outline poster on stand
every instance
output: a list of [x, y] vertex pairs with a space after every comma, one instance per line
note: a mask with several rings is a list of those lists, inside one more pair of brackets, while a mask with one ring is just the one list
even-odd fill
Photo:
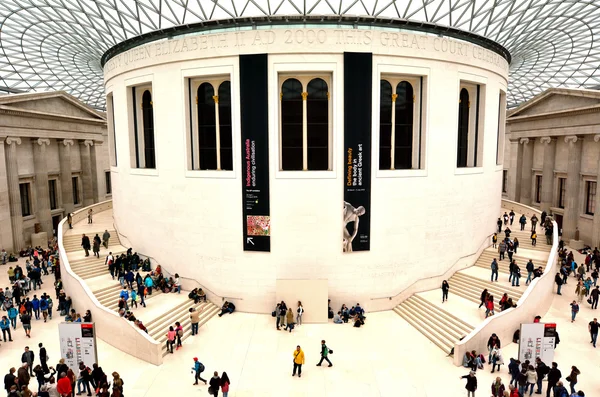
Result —
[[243, 245], [244, 251], [258, 251], [269, 252], [271, 230], [270, 217], [268, 131], [268, 100], [267, 96], [268, 78], [267, 54], [255, 54], [253, 55], [240, 55], [240, 90], [241, 112], [242, 180], [243, 226]]
[[530, 324], [521, 324], [520, 332], [519, 355], [519, 360], [523, 363], [526, 359], [533, 363], [538, 356], [547, 366], [554, 360], [554, 355], [556, 324], [552, 323], [545, 324], [543, 323], [534, 323]]
[[344, 57], [344, 166], [345, 173], [344, 180], [343, 226], [343, 252], [366, 251], [370, 250], [371, 183], [371, 112], [372, 90], [372, 53], [351, 53], [345, 52]]
[[88, 367], [92, 368], [93, 364], [97, 362], [97, 349], [95, 327], [94, 323], [59, 323], [59, 334], [61, 357], [65, 359], [65, 363], [71, 368], [77, 369], [81, 361]]

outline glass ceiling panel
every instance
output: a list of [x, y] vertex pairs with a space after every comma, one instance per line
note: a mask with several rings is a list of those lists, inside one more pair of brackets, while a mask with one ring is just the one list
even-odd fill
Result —
[[473, 32], [497, 42], [510, 50], [513, 60], [510, 69], [508, 104], [510, 108], [550, 87], [568, 87], [597, 88], [600, 83], [600, 47], [594, 37], [600, 33], [600, 1], [584, 0], [0, 0], [0, 91], [4, 88], [32, 91], [64, 89], [98, 109], [104, 109], [103, 73], [100, 63], [101, 55], [111, 47], [127, 39], [159, 29], [211, 20], [279, 15], [352, 15], [388, 18], [402, 18], [448, 26]]

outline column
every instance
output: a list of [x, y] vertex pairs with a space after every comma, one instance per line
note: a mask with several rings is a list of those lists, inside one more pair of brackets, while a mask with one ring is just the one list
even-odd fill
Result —
[[532, 178], [533, 156], [533, 152], [535, 140], [527, 138], [523, 138], [519, 140], [523, 150], [521, 177], [521, 193], [519, 201], [520, 202], [526, 205], [531, 205]]
[[568, 145], [568, 163], [565, 193], [565, 207], [563, 221], [563, 240], [567, 241], [574, 239], [580, 213], [579, 202], [580, 171], [581, 165], [580, 159], [581, 155], [583, 138], [575, 136], [565, 136], [565, 141]]
[[74, 212], [72, 181], [71, 152], [71, 147], [74, 143], [74, 140], [66, 139], [59, 142], [60, 179], [61, 185], [62, 206], [65, 211], [65, 215]]
[[95, 203], [100, 201], [99, 198], [98, 179], [99, 175], [98, 174], [97, 159], [96, 152], [97, 144], [92, 144], [90, 147], [90, 155], [91, 173], [91, 177], [93, 197], [93, 202]]
[[81, 159], [83, 196], [82, 198], [83, 206], [85, 207], [90, 205], [94, 203], [92, 179], [91, 154], [90, 148], [93, 144], [93, 141], [89, 140], [80, 141], [80, 153]]
[[543, 137], [539, 140], [543, 145], [544, 150], [543, 165], [542, 184], [541, 201], [540, 206], [542, 211], [550, 212], [551, 205], [552, 207], [554, 187], [554, 171], [556, 147], [555, 140], [550, 137]]
[[[529, 140], [526, 138], [522, 138], [516, 141], [516, 159], [511, 159], [511, 165], [510, 170], [514, 170], [515, 175], [513, 180], [514, 186], [512, 190], [512, 195], [509, 191], [509, 199], [515, 201], [519, 201], [521, 197], [522, 182], [523, 154], [523, 143]], [[515, 165], [513, 168], [513, 163]]]
[[48, 238], [53, 237], [53, 229], [50, 206], [48, 178], [48, 169], [46, 160], [47, 152], [46, 148], [50, 145], [50, 140], [41, 138], [36, 140], [32, 140], [33, 146], [34, 167], [35, 177], [36, 199], [35, 211], [37, 219], [41, 226], [41, 230], [47, 233]]
[[[14, 251], [13, 246], [13, 240], [10, 211], [10, 205], [6, 167], [0, 167], [0, 241], [1, 247], [5, 248], [9, 252]], [[4, 143], [4, 139], [0, 139], [0, 164], [6, 164], [5, 148], [8, 149]]]
[[[595, 210], [593, 224], [592, 247], [600, 247], [600, 191], [598, 188], [598, 184], [600, 184], [600, 156], [598, 156], [597, 175], [596, 179], [597, 183], [596, 197]], [[594, 142], [600, 142], [600, 135], [594, 135]]]
[[6, 147], [6, 168], [10, 207], [10, 212], [12, 228], [13, 244], [13, 250], [19, 250], [24, 247], [23, 228], [23, 224], [20, 192], [18, 171], [17, 154], [17, 150], [16, 146], [21, 144], [21, 139], [8, 137], [5, 141]]

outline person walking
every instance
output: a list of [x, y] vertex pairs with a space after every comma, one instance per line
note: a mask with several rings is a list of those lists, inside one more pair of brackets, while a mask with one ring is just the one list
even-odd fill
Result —
[[21, 358], [21, 362], [24, 364], [26, 363], [28, 366], [30, 376], [33, 376], [33, 365], [35, 357], [34, 353], [30, 350], [28, 346], [26, 346], [23, 353]]
[[505, 222], [503, 222], [505, 226], [508, 225], [509, 217], [507, 213], [505, 211], [503, 215], [503, 221]]
[[492, 235], [492, 246], [493, 248], [497, 248], [497, 239], [498, 241], [497, 233], [494, 233], [493, 237]]
[[111, 238], [110, 234], [106, 228], [105, 231], [103, 234], [102, 238], [102, 242], [105, 248], [108, 249], [109, 242], [110, 236]]
[[561, 294], [561, 290], [563, 283], [563, 279], [558, 271], [555, 276], [555, 283], [557, 286], [557, 295], [563, 295]]
[[550, 397], [551, 392], [558, 383], [560, 379], [562, 376], [561, 372], [558, 368], [558, 366], [556, 362], [552, 362], [551, 367], [551, 368], [548, 373], [548, 381], [546, 397]]
[[520, 217], [519, 221], [521, 228], [521, 229], [519, 230], [524, 231], [527, 220], [526, 216], [524, 214]]
[[290, 307], [287, 312], [286, 315], [286, 325], [285, 330], [288, 330], [288, 328], [290, 333], [291, 333], [294, 327], [294, 315], [291, 307]]
[[527, 375], [527, 385], [525, 389], [525, 393], [528, 387], [530, 389], [529, 393], [530, 397], [533, 394], [534, 388], [536, 385], [538, 380], [538, 376], [533, 365], [529, 365], [526, 375]]
[[93, 210], [90, 208], [87, 213], [88, 224], [92, 224], [93, 222]]
[[488, 290], [486, 289], [484, 289], [481, 294], [480, 297], [480, 306], [479, 304], [478, 309], [482, 307], [483, 305], [485, 308], [489, 295]]
[[304, 312], [303, 306], [301, 302], [302, 301], [298, 301], [298, 305], [297, 309], [296, 320], [297, 325], [301, 325], [302, 323], [302, 316]]
[[144, 284], [139, 282], [137, 287], [138, 289], [138, 295], [140, 298], [140, 305], [144, 307], [144, 308], [146, 307], [145, 300], [145, 292], [146, 288]]
[[505, 258], [505, 254], [507, 247], [506, 243], [503, 239], [498, 245], [499, 260], [501, 261]]
[[572, 366], [570, 375], [566, 377], [566, 381], [569, 382], [570, 390], [571, 394], [575, 394], [576, 393], [575, 386], [576, 385], [578, 381], [578, 377], [581, 373], [580, 372], [576, 366]]
[[176, 333], [173, 327], [174, 326], [170, 326], [168, 331], [166, 335], [167, 337], [166, 345], [167, 347], [167, 351], [170, 351], [171, 354], [173, 354], [173, 347], [175, 343]]
[[538, 218], [537, 217], [534, 213], [530, 219], [531, 223], [531, 231], [534, 232], [536, 231], [536, 227], [538, 222]]
[[442, 303], [443, 303], [448, 300], [448, 296], [449, 286], [448, 282], [445, 280], [444, 279], [441, 286], [442, 292]]
[[182, 346], [181, 338], [183, 337], [183, 328], [180, 323], [180, 322], [177, 321], [175, 324], [176, 325], [175, 329], [176, 333], [176, 338], [177, 342], [176, 347], [177, 345], [176, 350], [179, 350]]
[[532, 281], [532, 277], [534, 270], [534, 264], [531, 259], [527, 262], [526, 267], [526, 269], [528, 273], [528, 276], [526, 280], [526, 285], [527, 285]]
[[598, 305], [599, 298], [600, 294], [600, 287], [598, 286], [595, 287], [595, 288], [591, 290], [590, 294], [591, 304], [591, 308], [593, 309], [597, 309]]
[[13, 306], [12, 306], [8, 309], [7, 314], [8, 314], [8, 318], [13, 328], [13, 330], [16, 330], [17, 321], [18, 313], [18, 309]]
[[228, 397], [228, 393], [230, 384], [231, 383], [226, 372], [223, 372], [221, 376], [221, 388], [223, 397]]
[[323, 360], [327, 361], [329, 363], [329, 367], [334, 366], [328, 358], [328, 354], [333, 353], [326, 345], [326, 341], [322, 339], [321, 344], [321, 350], [320, 352], [321, 358], [319, 362], [316, 366], [321, 366]]
[[467, 379], [467, 384], [466, 382], [465, 388], [467, 391], [467, 397], [475, 397], [475, 392], [477, 389], [477, 380], [475, 371], [470, 371], [469, 374], [464, 376], [460, 377], [460, 379]]
[[198, 381], [200, 380], [207, 384], [207, 381], [201, 377], [201, 373], [205, 370], [205, 366], [200, 362], [199, 361], [197, 357], [193, 357], [194, 363], [194, 367], [192, 367], [193, 374], [194, 372], [195, 374], [195, 383], [192, 385], [198, 385]]
[[89, 237], [84, 234], [82, 236], [82, 240], [81, 245], [85, 252], [85, 256], [88, 257], [89, 255], [89, 251], [91, 248], [90, 240]]
[[491, 263], [491, 282], [495, 281], [498, 282], [498, 273], [499, 267], [496, 259], [495, 257]]
[[193, 336], [197, 334], [198, 334], [198, 330], [200, 318], [200, 311], [199, 311], [194, 308], [190, 308], [189, 311], [190, 315], [189, 315], [191, 323], [191, 335]]
[[11, 324], [7, 316], [2, 316], [2, 320], [0, 320], [0, 328], [2, 331], [3, 342], [7, 342], [7, 340], [6, 336], [8, 333], [8, 341], [13, 342], [10, 329], [11, 325]]
[[589, 343], [592, 343], [594, 348], [596, 348], [596, 344], [598, 333], [599, 328], [599, 324], [596, 317], [588, 325], [588, 329], [590, 333], [591, 338], [591, 342]]
[[72, 214], [70, 213], [69, 212], [67, 216], [67, 221], [69, 226], [69, 230], [70, 229], [74, 228], [72, 226]]
[[503, 357], [501, 350], [498, 346], [494, 346], [494, 347], [491, 352], [491, 359], [490, 363], [492, 364], [492, 369], [491, 373], [494, 373], [496, 370], [496, 365], [498, 373], [500, 370], [500, 366], [504, 364]]
[[280, 305], [281, 304], [277, 303], [274, 313], [275, 313], [276, 321], [276, 329], [279, 330], [280, 330], [280, 325], [282, 325], [282, 321], [281, 314]]
[[218, 396], [218, 392], [221, 384], [221, 380], [219, 376], [217, 371], [215, 371], [213, 377], [210, 379], [209, 384], [209, 394], [210, 394], [216, 397]]
[[514, 261], [513, 268], [513, 275], [512, 286], [514, 287], [518, 287], [520, 286], [519, 282], [521, 275], [520, 267]]
[[305, 357], [304, 353], [301, 348], [299, 344], [296, 349], [293, 353], [293, 372], [292, 376], [296, 376], [296, 371], [298, 371], [298, 376], [301, 377], [302, 367], [302, 366], [305, 362]]
[[99, 236], [100, 235], [96, 234], [93, 239], [93, 253], [95, 257], [99, 258], [99, 254], [101, 241]]
[[571, 318], [572, 318], [571, 322], [573, 323], [575, 320], [576, 316], [579, 311], [579, 307], [578, 303], [575, 300], [570, 304], [571, 308]]
[[531, 237], [531, 243], [533, 247], [535, 247], [537, 243], [537, 235], [536, 231], [533, 231], [531, 234], [530, 239]]
[[514, 210], [511, 209], [510, 214], [509, 212], [510, 224], [512, 227], [513, 223], [513, 222], [516, 214], [515, 214]]
[[46, 374], [50, 373], [47, 363], [48, 357], [46, 349], [41, 342], [38, 345], [39, 349], [39, 357], [42, 369], [45, 375]]
[[535, 393], [538, 394], [542, 394], [542, 381], [544, 378], [548, 373], [550, 369], [541, 359], [542, 358], [538, 357], [536, 359], [536, 365], [535, 370], [537, 374], [537, 389]]
[[498, 232], [496, 233], [501, 233], [502, 225], [503, 224], [501, 218], [498, 218], [497, 224], [498, 230]]
[[19, 316], [24, 330], [27, 337], [30, 338], [31, 330], [31, 316], [29, 313], [25, 312]]

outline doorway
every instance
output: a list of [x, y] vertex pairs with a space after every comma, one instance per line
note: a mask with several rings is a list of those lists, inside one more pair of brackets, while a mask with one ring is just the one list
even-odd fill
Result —
[[57, 236], [58, 228], [58, 226], [63, 217], [62, 215], [55, 215], [53, 216], [52, 216], [53, 234], [55, 236]]
[[559, 214], [555, 214], [553, 215], [556, 221], [558, 228], [558, 232], [559, 236], [562, 236], [562, 229], [563, 219], [563, 215]]

